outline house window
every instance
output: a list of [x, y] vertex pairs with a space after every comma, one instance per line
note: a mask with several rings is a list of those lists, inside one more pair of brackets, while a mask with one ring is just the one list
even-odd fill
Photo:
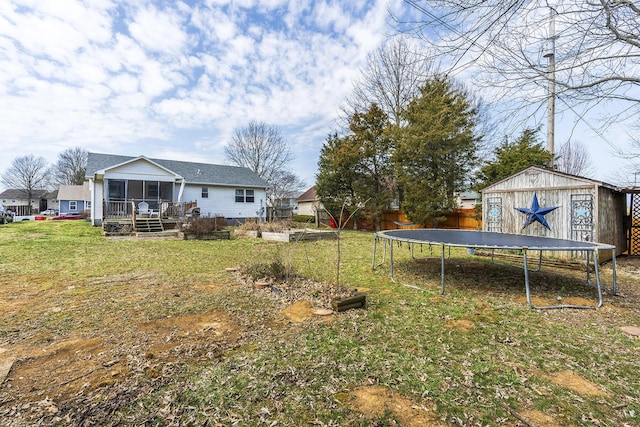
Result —
[[77, 201], [70, 201], [69, 204], [69, 209], [72, 211], [76, 211], [77, 209]]
[[255, 199], [254, 192], [254, 190], [235, 189], [235, 201], [238, 203], [254, 203]]
[[91, 208], [91, 201], [86, 201], [85, 204], [86, 210], [90, 210]]
[[208, 198], [208, 187], [202, 187], [201, 196], [203, 198]]

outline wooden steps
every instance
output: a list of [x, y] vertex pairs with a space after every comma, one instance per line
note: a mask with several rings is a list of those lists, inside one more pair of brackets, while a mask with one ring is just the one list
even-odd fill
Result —
[[151, 218], [143, 217], [136, 217], [134, 228], [136, 233], [160, 233], [164, 231], [164, 228], [161, 219], [156, 217]]

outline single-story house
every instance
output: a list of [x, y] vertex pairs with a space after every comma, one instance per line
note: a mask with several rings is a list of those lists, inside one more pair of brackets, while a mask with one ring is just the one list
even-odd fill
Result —
[[80, 212], [89, 211], [91, 207], [91, 199], [89, 187], [89, 183], [86, 182], [82, 185], [60, 185], [58, 192], [59, 208], [59, 212]]
[[123, 217], [134, 215], [140, 203], [163, 218], [174, 214], [187, 206], [196, 206], [199, 215], [224, 217], [228, 223], [244, 222], [248, 218], [264, 218], [266, 209], [266, 190], [269, 184], [250, 169], [242, 167], [161, 159], [153, 159], [142, 156], [134, 157], [106, 154], [88, 153], [86, 177], [89, 183], [91, 219], [93, 225], [101, 225], [104, 219], [111, 217]]
[[[591, 179], [533, 166], [531, 166], [490, 185], [481, 190], [482, 196], [482, 226], [485, 231], [523, 234], [571, 240], [596, 242], [615, 245], [617, 254], [627, 251], [627, 232], [625, 224], [626, 209], [626, 194], [613, 185]], [[537, 208], [556, 208], [544, 214], [548, 228], [538, 221], [527, 224], [527, 215], [521, 210], [537, 211]]]
[[8, 189], [0, 193], [0, 204], [4, 205], [5, 209], [11, 210], [18, 215], [31, 215], [47, 209], [51, 206], [48, 205], [55, 205], [56, 198], [55, 192], [50, 192], [45, 189], [34, 190], [33, 189], [30, 200], [25, 189]]

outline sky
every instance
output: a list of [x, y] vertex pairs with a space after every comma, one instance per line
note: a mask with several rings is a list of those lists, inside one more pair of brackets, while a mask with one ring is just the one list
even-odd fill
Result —
[[6, 171], [15, 157], [31, 154], [45, 157], [51, 164], [65, 148], [82, 147], [92, 152], [225, 164], [224, 146], [230, 142], [233, 131], [255, 120], [276, 126], [292, 149], [296, 158], [290, 168], [310, 186], [314, 184], [320, 147], [335, 127], [340, 105], [350, 90], [368, 53], [380, 46], [390, 32], [388, 8], [398, 7], [387, 0], [342, 0], [338, 1], [264, 0], [117, 1], [107, 0], [5, 0], [0, 3], [0, 133], [2, 137], [0, 173]]
[[[296, 155], [290, 169], [309, 186], [314, 185], [320, 149], [328, 134], [338, 129], [340, 106], [351, 92], [368, 54], [380, 47], [394, 30], [388, 15], [408, 12], [403, 0], [125, 0], [2, 0], [0, 10], [0, 174], [7, 170], [14, 158], [30, 154], [43, 157], [52, 164], [64, 149], [78, 146], [92, 152], [225, 164], [224, 147], [230, 142], [234, 130], [245, 126], [254, 119], [277, 127]], [[566, 133], [587, 144], [596, 165], [596, 178], [605, 180], [620, 166], [609, 146], [588, 127], [559, 126], [556, 146]], [[616, 143], [629, 136], [621, 134], [610, 136]]]

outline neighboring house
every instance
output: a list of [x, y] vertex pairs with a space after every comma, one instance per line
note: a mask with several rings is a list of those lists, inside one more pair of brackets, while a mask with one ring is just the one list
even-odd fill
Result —
[[481, 196], [479, 192], [469, 190], [463, 192], [458, 195], [458, 203], [460, 209], [475, 209], [477, 205], [481, 203]]
[[48, 199], [50, 192], [47, 190], [33, 190], [30, 200], [25, 190], [15, 189], [8, 189], [0, 193], [0, 202], [7, 210], [11, 210], [18, 215], [30, 215], [47, 209]]
[[[597, 242], [615, 245], [618, 254], [626, 251], [628, 242], [626, 219], [626, 194], [617, 187], [600, 181], [533, 166], [531, 166], [482, 189], [482, 202], [483, 230], [487, 231], [523, 234], [571, 240]], [[534, 193], [540, 208], [558, 207], [544, 216], [550, 228], [549, 230], [537, 221], [523, 228], [527, 216], [515, 208], [532, 209]], [[607, 251], [603, 251], [603, 256], [609, 256]]]
[[311, 187], [297, 198], [298, 215], [304, 215], [315, 216], [317, 212], [323, 210], [323, 206], [316, 193], [315, 187]]
[[244, 222], [247, 218], [259, 218], [264, 219], [266, 207], [266, 190], [269, 184], [248, 168], [241, 167], [148, 158], [144, 156], [134, 157], [92, 153], [88, 153], [86, 178], [89, 182], [91, 209], [91, 217], [93, 225], [102, 225], [103, 219], [111, 217], [134, 215], [135, 208], [141, 202], [146, 202], [149, 208], [163, 218], [173, 215], [176, 209], [184, 208], [186, 202], [195, 202], [201, 216], [223, 216], [228, 223]]
[[50, 191], [47, 195], [46, 201], [47, 201], [46, 209], [51, 209], [60, 212], [60, 208], [58, 196], [58, 190]]
[[59, 212], [63, 213], [79, 212], [90, 211], [91, 205], [91, 199], [89, 187], [89, 182], [86, 182], [82, 185], [60, 185], [58, 192], [59, 208]]

